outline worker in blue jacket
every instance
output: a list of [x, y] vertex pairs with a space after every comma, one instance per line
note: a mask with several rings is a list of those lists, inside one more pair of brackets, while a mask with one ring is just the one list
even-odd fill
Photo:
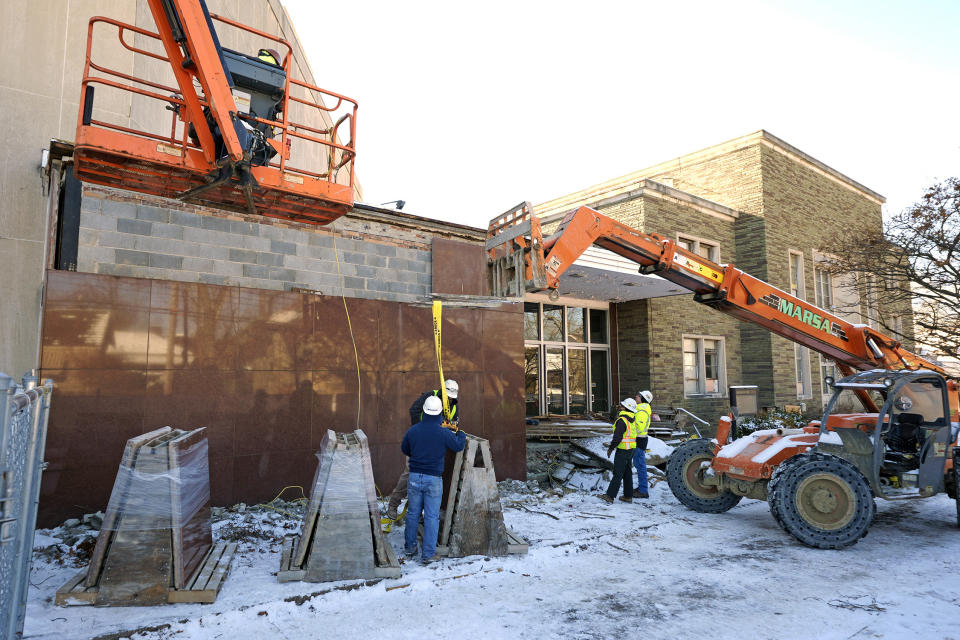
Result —
[[424, 531], [421, 553], [421, 562], [426, 565], [436, 560], [436, 547], [439, 528], [439, 513], [442, 496], [442, 477], [447, 450], [456, 452], [464, 449], [467, 435], [458, 428], [454, 432], [442, 426], [443, 401], [437, 396], [429, 396], [423, 403], [423, 419], [408, 430], [401, 443], [401, 450], [409, 459], [409, 477], [407, 491], [408, 504], [404, 536], [406, 556], [413, 557], [417, 552], [417, 537], [419, 518], [423, 511]]

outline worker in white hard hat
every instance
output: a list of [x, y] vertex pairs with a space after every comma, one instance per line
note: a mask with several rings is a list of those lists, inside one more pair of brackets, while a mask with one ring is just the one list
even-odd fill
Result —
[[620, 488], [621, 481], [623, 485], [623, 495], [619, 500], [632, 503], [633, 487], [632, 471], [630, 465], [636, 446], [636, 428], [635, 415], [637, 408], [636, 401], [632, 398], [627, 398], [621, 401], [621, 409], [613, 425], [613, 439], [608, 446], [607, 454], [608, 458], [615, 450], [613, 477], [606, 492], [597, 496], [607, 502], [613, 502]]
[[421, 553], [421, 562], [426, 565], [436, 560], [436, 546], [439, 527], [439, 513], [443, 489], [442, 478], [447, 451], [463, 451], [467, 436], [455, 426], [453, 431], [443, 426], [443, 402], [438, 396], [430, 396], [425, 399], [422, 409], [424, 418], [407, 431], [401, 443], [401, 450], [409, 459], [408, 505], [404, 535], [405, 551], [408, 557], [416, 556], [418, 527], [422, 511], [424, 526]]
[[633, 458], [633, 464], [637, 472], [637, 486], [634, 494], [639, 498], [645, 499], [649, 497], [649, 490], [645, 454], [648, 443], [648, 432], [652, 415], [652, 409], [650, 403], [654, 397], [649, 390], [641, 390], [636, 397], [637, 409], [635, 414], [636, 440], [637, 444]]
[[[397, 520], [400, 503], [407, 495], [407, 486], [410, 469], [406, 468], [398, 480], [390, 496], [386, 517], [392, 520]], [[459, 423], [458, 398], [459, 385], [454, 379], [447, 379], [444, 384], [449, 402], [450, 420], [455, 425]], [[414, 402], [409, 409], [411, 425], [417, 424], [424, 418], [423, 405], [428, 397], [441, 397], [441, 390], [432, 390], [423, 393]]]

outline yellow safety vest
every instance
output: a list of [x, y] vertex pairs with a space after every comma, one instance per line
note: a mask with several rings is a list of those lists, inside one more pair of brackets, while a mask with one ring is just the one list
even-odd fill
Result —
[[[617, 420], [624, 419], [626, 426], [623, 436], [617, 448], [626, 450], [635, 449], [637, 445], [637, 431], [635, 419], [635, 415], [629, 411], [621, 410], [618, 416]], [[616, 420], [613, 426], [616, 432]]]
[[641, 403], [638, 407], [635, 417], [634, 426], [635, 424], [637, 437], [647, 437], [649, 426], [651, 421], [652, 409], [648, 403]]

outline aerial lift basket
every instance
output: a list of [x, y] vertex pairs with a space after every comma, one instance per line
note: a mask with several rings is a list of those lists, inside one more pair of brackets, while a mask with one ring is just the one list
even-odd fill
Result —
[[[290, 44], [281, 38], [207, 12], [204, 0], [147, 0], [157, 26], [157, 33], [101, 16], [90, 19], [74, 155], [76, 177], [81, 181], [175, 199], [219, 209], [325, 225], [352, 209], [354, 198], [354, 149], [356, 101], [294, 78]], [[259, 56], [221, 48], [214, 22], [241, 40], [262, 45]]]
[[321, 442], [315, 474], [300, 536], [284, 538], [278, 582], [294, 581], [323, 582], [352, 579], [395, 578], [401, 575], [400, 566], [393, 549], [386, 541], [381, 531], [379, 510], [374, 482], [368, 441], [362, 430], [358, 429], [351, 433], [337, 433], [329, 429]]
[[213, 543], [210, 519], [210, 490], [207, 439], [205, 428], [187, 431], [165, 427], [128, 440], [89, 566], [56, 591], [56, 605], [143, 606], [183, 602], [214, 603], [226, 576], [237, 543]]

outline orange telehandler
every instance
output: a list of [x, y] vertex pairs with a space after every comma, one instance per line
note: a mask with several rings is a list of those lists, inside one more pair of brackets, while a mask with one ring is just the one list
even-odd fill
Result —
[[[867, 326], [851, 323], [735, 268], [732, 264], [718, 265], [658, 234], [640, 232], [584, 206], [565, 215], [554, 233], [544, 239], [539, 220], [527, 202], [491, 220], [486, 241], [492, 294], [518, 296], [535, 291], [557, 292], [560, 275], [592, 244], [637, 262], [641, 273], [654, 274], [694, 292], [694, 300], [747, 322], [758, 324], [832, 359], [845, 378], [828, 381], [834, 391], [821, 419], [801, 429], [764, 430], [733, 440], [731, 436], [737, 415], [735, 408], [720, 420], [715, 440], [693, 439], [678, 447], [669, 458], [667, 474], [672, 493], [686, 506], [700, 512], [719, 513], [730, 509], [744, 497], [767, 500], [776, 522], [803, 543], [820, 548], [840, 548], [856, 543], [867, 531], [875, 515], [874, 496], [890, 500], [930, 497], [944, 491], [957, 501], [958, 525], [960, 521], [958, 421], [960, 402], [957, 382], [947, 378], [942, 368], [908, 351], [897, 341]], [[862, 413], [838, 413], [848, 396], [864, 405]]]
[[[79, 180], [240, 212], [319, 224], [330, 223], [353, 207], [356, 101], [291, 77], [293, 58], [288, 41], [209, 12], [204, 0], [146, 0], [158, 32], [98, 16], [90, 19], [74, 153], [74, 171]], [[262, 47], [254, 55], [221, 47], [215, 23], [242, 41]], [[129, 121], [109, 117], [119, 111], [130, 113]], [[113, 33], [118, 42], [107, 39]]]

